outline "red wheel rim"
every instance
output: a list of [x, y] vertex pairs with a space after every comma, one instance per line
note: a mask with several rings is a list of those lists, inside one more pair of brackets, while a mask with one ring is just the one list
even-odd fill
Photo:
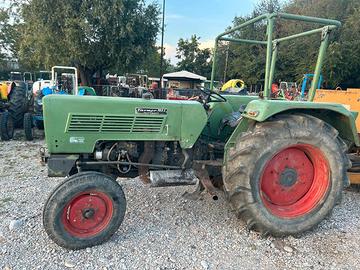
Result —
[[95, 191], [89, 191], [80, 193], [74, 196], [68, 204], [64, 207], [62, 215], [62, 223], [66, 231], [73, 236], [81, 238], [90, 237], [95, 236], [106, 228], [110, 223], [113, 213], [113, 203], [110, 197], [104, 193]]
[[273, 214], [281, 218], [294, 218], [305, 215], [309, 213], [318, 206], [325, 196], [330, 186], [330, 171], [328, 162], [321, 150], [313, 146], [305, 144], [298, 144], [284, 149], [278, 152], [272, 159], [268, 161], [262, 173], [260, 182], [261, 198], [267, 209]]

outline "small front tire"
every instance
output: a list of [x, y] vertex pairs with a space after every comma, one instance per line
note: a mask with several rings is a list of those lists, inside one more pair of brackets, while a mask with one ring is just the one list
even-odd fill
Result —
[[14, 134], [14, 126], [13, 119], [10, 114], [10, 113], [6, 111], [2, 113], [0, 117], [0, 124], [1, 138], [3, 141], [7, 141], [12, 139]]
[[74, 175], [58, 186], [49, 197], [44, 207], [43, 214], [43, 222], [45, 230], [51, 239], [57, 244], [65, 248], [74, 250], [81, 249], [98, 245], [106, 241], [116, 232], [123, 221], [126, 209], [126, 201], [124, 193], [120, 185], [110, 177], [104, 174], [96, 172], [83, 172]]
[[31, 113], [26, 113], [24, 116], [24, 121], [23, 125], [24, 127], [25, 137], [27, 141], [32, 141], [34, 138], [33, 121], [33, 117]]

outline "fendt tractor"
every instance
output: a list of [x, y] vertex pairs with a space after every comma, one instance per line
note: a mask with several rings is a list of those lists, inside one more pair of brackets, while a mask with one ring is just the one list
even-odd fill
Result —
[[[359, 147], [360, 144], [355, 125], [356, 114], [337, 104], [312, 102], [319, 79], [331, 32], [341, 25], [339, 21], [280, 13], [259, 16], [219, 35], [216, 40], [215, 53], [221, 41], [262, 45], [267, 47], [264, 91], [258, 96], [222, 95], [213, 90], [213, 84], [209, 90], [203, 89], [198, 101], [178, 101], [153, 99], [148, 94], [142, 98], [87, 97], [50, 95], [43, 99], [44, 107], [45, 131], [48, 153], [42, 157], [47, 161], [49, 177], [68, 177], [50, 195], [44, 207], [43, 222], [46, 231], [50, 238], [59, 245], [69, 249], [80, 249], [100, 244], [109, 239], [118, 229], [125, 217], [126, 201], [122, 188], [115, 179], [137, 177], [154, 187], [185, 185], [198, 185], [193, 193], [187, 193], [186, 197], [196, 199], [206, 190], [215, 199], [219, 199], [219, 192], [223, 191], [233, 210], [244, 219], [249, 230], [255, 230], [264, 236], [269, 235], [277, 236], [296, 235], [311, 229], [328, 216], [341, 197], [343, 188], [349, 185], [347, 169], [352, 166], [347, 154], [348, 147]], [[321, 44], [308, 101], [293, 101], [271, 99], [271, 87], [274, 77], [279, 45], [298, 38], [315, 34], [321, 35]], [[317, 29], [281, 38], [275, 37], [274, 31], [275, 23], [284, 20], [300, 21], [319, 25]], [[229, 35], [248, 26], [266, 21], [267, 33], [265, 41], [233, 38]], [[213, 82], [217, 63], [214, 56], [212, 75]]]

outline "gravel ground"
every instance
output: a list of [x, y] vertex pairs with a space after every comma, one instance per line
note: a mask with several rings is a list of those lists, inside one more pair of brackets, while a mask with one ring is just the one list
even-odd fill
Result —
[[68, 251], [54, 244], [47, 236], [42, 226], [42, 207], [49, 193], [63, 179], [57, 178], [47, 178], [46, 168], [40, 165], [38, 156], [39, 148], [45, 142], [39, 139], [32, 142], [21, 142], [21, 135], [17, 134], [18, 141], [0, 142], [0, 269], [161, 269], [291, 269], [295, 268], [308, 269], [360, 269], [360, 193], [354, 188], [345, 191], [342, 203], [336, 207], [333, 214], [329, 219], [322, 222], [318, 228], [305, 234], [300, 238], [289, 237], [282, 239], [267, 238], [263, 239], [255, 233], [246, 231], [244, 223], [232, 214], [222, 196], [216, 203], [206, 196], [200, 201], [186, 201], [181, 195], [186, 191], [190, 191], [195, 187], [181, 187], [161, 189], [151, 189], [137, 180], [119, 180], [123, 186], [128, 202], [128, 208], [124, 222], [116, 234], [106, 243], [100, 246], [78, 251]]

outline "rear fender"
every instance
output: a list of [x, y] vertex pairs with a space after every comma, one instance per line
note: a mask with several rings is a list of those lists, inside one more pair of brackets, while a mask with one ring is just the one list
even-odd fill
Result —
[[243, 115], [245, 118], [259, 122], [265, 121], [269, 118], [277, 114], [286, 113], [302, 113], [311, 115], [320, 119], [326, 122], [338, 130], [340, 137], [349, 144], [354, 144], [359, 147], [360, 143], [355, 121], [357, 116], [357, 114], [350, 111], [344, 106], [340, 104], [328, 103], [322, 103], [289, 101], [269, 100], [254, 100], [248, 104]]

